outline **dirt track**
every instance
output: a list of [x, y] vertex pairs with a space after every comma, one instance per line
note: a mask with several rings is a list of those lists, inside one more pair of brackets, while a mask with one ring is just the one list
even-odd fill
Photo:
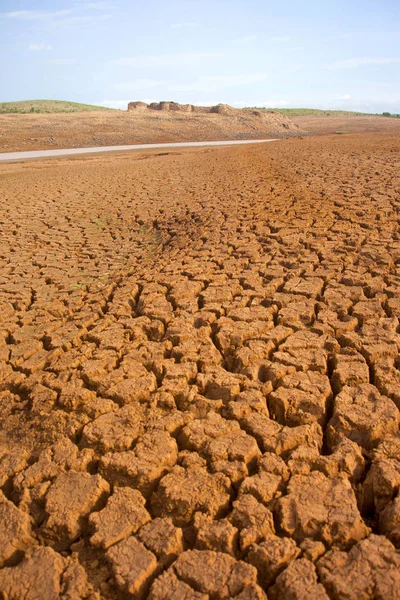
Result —
[[271, 145], [113, 156], [0, 166], [1, 279], [0, 378], [2, 447], [1, 477], [0, 595], [9, 600], [148, 598], [152, 600], [355, 599], [400, 599], [400, 452], [399, 419], [400, 395], [400, 339], [399, 138], [378, 135], [295, 139]]
[[105, 146], [85, 148], [42, 150], [8, 153], [0, 153], [0, 162], [13, 162], [51, 158], [109, 153], [124, 152], [133, 150], [137, 151], [152, 150], [163, 151], [178, 150], [186, 148], [198, 147], [230, 146], [263, 143], [278, 141], [274, 139], [262, 140], [242, 140], [220, 141], [171, 143], [157, 144], [145, 144], [122, 146]]

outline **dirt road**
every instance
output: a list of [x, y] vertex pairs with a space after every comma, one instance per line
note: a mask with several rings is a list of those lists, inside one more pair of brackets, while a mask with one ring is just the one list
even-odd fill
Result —
[[164, 143], [160, 144], [142, 144], [119, 146], [96, 147], [84, 148], [47, 150], [4, 153], [0, 153], [0, 162], [12, 162], [16, 161], [58, 157], [67, 156], [116, 152], [137, 150], [137, 151], [160, 149], [198, 147], [227, 146], [270, 142], [279, 140], [269, 139], [262, 140], [243, 140], [221, 141], [197, 142]]
[[133, 599], [240, 600], [400, 598], [400, 440], [399, 431], [400, 381], [400, 318], [399, 138], [379, 135], [293, 139], [274, 144], [136, 153], [0, 165], [0, 264], [0, 427], [3, 434], [0, 467], [0, 595], [10, 600], [40, 598], [101, 600]]

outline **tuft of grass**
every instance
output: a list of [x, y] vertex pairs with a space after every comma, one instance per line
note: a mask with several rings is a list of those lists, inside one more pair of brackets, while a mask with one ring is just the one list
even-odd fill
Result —
[[115, 110], [105, 107], [92, 105], [66, 101], [52, 100], [26, 100], [28, 101], [6, 102], [0, 103], [0, 114], [11, 114], [56, 113], [92, 112], [95, 111], [104, 111]]

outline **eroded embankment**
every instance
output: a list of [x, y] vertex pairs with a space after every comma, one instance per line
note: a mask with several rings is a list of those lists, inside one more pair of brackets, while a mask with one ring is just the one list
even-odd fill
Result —
[[284, 138], [306, 134], [303, 130], [287, 117], [276, 112], [245, 110], [226, 107], [226, 110], [211, 113], [195, 112], [179, 112], [171, 110], [117, 111], [41, 114], [12, 114], [0, 115], [0, 152], [5, 152], [126, 145], [150, 143], [211, 141], [262, 139], [274, 137]]

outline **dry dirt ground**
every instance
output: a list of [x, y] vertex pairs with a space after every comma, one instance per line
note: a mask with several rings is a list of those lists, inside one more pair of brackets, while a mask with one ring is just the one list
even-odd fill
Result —
[[310, 115], [308, 116], [297, 116], [291, 117], [291, 120], [301, 128], [315, 135], [327, 135], [339, 132], [356, 134], [359, 133], [384, 133], [396, 135], [400, 134], [400, 119], [370, 115], [361, 116], [353, 115], [334, 116], [316, 115]]
[[7, 600], [147, 599], [152, 600], [362, 600], [400, 599], [400, 446], [399, 423], [400, 393], [400, 258], [399, 137], [379, 135], [292, 139], [269, 145], [106, 156], [0, 166], [1, 206], [0, 412], [2, 439], [0, 466], [0, 597]]
[[106, 146], [142, 143], [250, 139], [297, 136], [303, 134], [302, 130], [289, 119], [279, 113], [234, 109], [228, 107], [228, 114], [184, 113], [180, 112], [151, 110], [143, 112], [116, 111], [42, 114], [0, 114], [0, 152], [58, 148]]

